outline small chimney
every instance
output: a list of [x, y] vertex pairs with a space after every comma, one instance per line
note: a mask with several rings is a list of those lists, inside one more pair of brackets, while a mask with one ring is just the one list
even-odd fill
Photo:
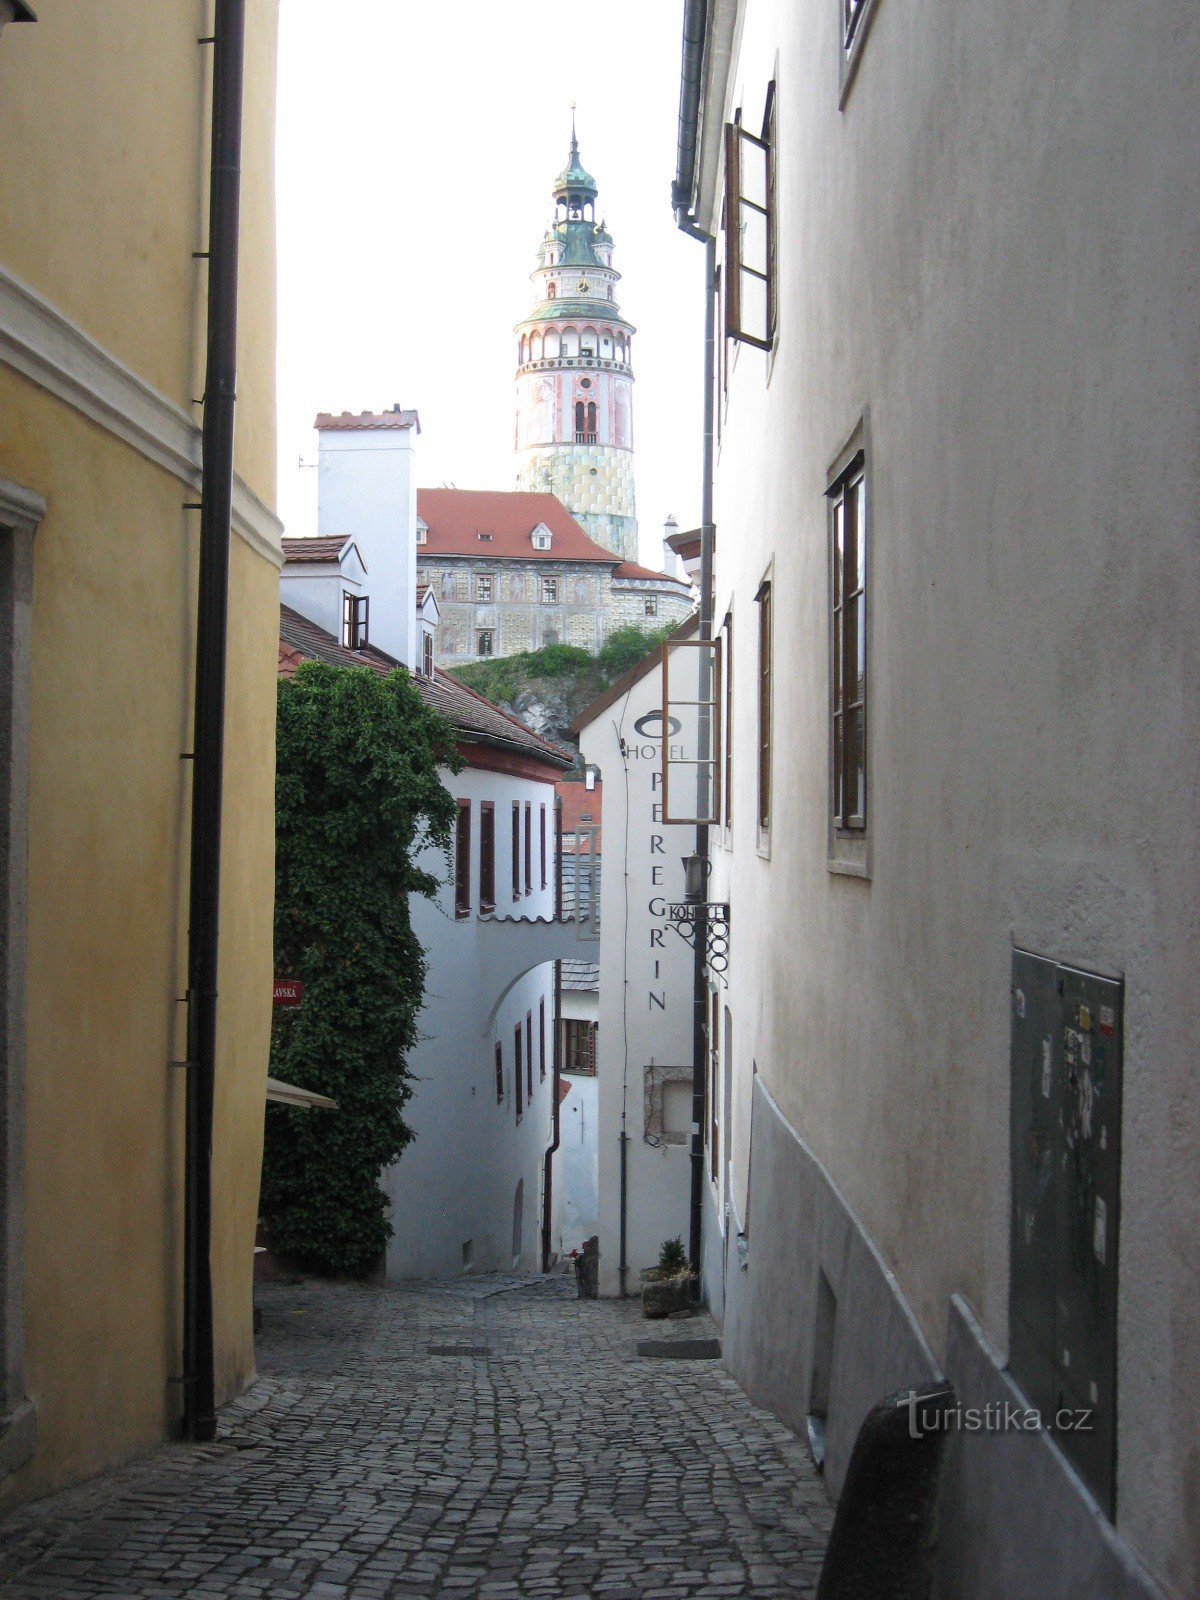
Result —
[[681, 574], [678, 555], [669, 542], [672, 537], [678, 534], [678, 523], [673, 514], [668, 514], [663, 526], [663, 571], [670, 576], [679, 578]]

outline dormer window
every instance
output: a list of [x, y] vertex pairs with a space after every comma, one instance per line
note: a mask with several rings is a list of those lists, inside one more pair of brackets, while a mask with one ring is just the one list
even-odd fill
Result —
[[493, 534], [489, 532], [477, 532], [477, 538], [479, 542], [493, 542]]
[[343, 591], [342, 631], [342, 646], [350, 650], [361, 650], [368, 644], [368, 624], [369, 600], [367, 596], [357, 596], [347, 591]]
[[416, 541], [417, 545], [425, 545], [427, 541], [428, 525], [419, 517], [416, 524]]
[[423, 634], [422, 647], [423, 658], [422, 663], [424, 676], [431, 679], [434, 674], [434, 641], [432, 632], [425, 630]]
[[552, 540], [552, 534], [545, 524], [540, 524], [533, 531], [531, 537], [532, 546], [538, 550], [546, 551], [551, 548]]

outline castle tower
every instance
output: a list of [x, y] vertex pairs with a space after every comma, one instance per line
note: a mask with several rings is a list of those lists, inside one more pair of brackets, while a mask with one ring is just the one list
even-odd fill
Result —
[[537, 297], [531, 314], [517, 325], [516, 438], [518, 489], [554, 493], [595, 541], [626, 560], [637, 561], [638, 547], [633, 461], [631, 340], [635, 328], [620, 316], [614, 292], [621, 275], [612, 268], [612, 237], [595, 216], [596, 182], [581, 166], [573, 119], [569, 163], [554, 184], [555, 216], [541, 244], [532, 278]]

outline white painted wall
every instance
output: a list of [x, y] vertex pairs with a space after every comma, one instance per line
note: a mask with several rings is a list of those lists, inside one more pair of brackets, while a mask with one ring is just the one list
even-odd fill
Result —
[[[684, 899], [682, 857], [691, 851], [695, 830], [661, 823], [660, 762], [661, 689], [658, 671], [652, 670], [583, 729], [580, 748], [586, 761], [598, 767], [604, 782], [604, 906], [600, 945], [600, 1023], [598, 1039], [598, 1177], [600, 1210], [601, 1294], [619, 1294], [620, 1140], [623, 1123], [627, 1134], [627, 1293], [639, 1293], [639, 1271], [656, 1264], [662, 1240], [680, 1235], [687, 1244], [690, 1171], [688, 1142], [648, 1144], [644, 1138], [644, 1068], [653, 1064], [692, 1068], [692, 957], [690, 949], [666, 923], [665, 903]], [[655, 712], [642, 732], [637, 722]]]
[[[559, 1186], [559, 1254], [564, 1256], [581, 1249], [584, 1241], [599, 1232], [598, 1147], [598, 1077], [570, 1073], [564, 1070], [563, 1079], [570, 1091], [560, 1107], [561, 1143], [556, 1182]], [[599, 992], [563, 989], [560, 1006], [562, 1019], [596, 1024], [599, 1016]]]
[[[492, 799], [496, 807], [496, 883], [498, 915], [551, 917], [554, 910], [554, 782], [548, 770], [546, 783], [470, 767], [455, 776], [442, 775], [453, 795], [472, 801], [471, 918], [455, 920], [452, 878], [444, 884], [437, 903], [413, 900], [413, 925], [427, 955], [426, 1003], [419, 1024], [425, 1036], [408, 1061], [417, 1082], [405, 1114], [417, 1136], [385, 1178], [395, 1232], [386, 1256], [389, 1278], [450, 1275], [464, 1271], [464, 1244], [472, 1240], [470, 1271], [539, 1269], [543, 1160], [552, 1132], [554, 968], [546, 961], [518, 979], [489, 1025], [489, 1011], [513, 975], [511, 957], [488, 954], [479, 938], [479, 802]], [[534, 892], [514, 902], [511, 891], [511, 804], [523, 805], [533, 803]], [[514, 1080], [514, 1028], [532, 1014], [534, 1041], [533, 1098], [517, 1121]], [[540, 886], [538, 808], [547, 807], [548, 872], [546, 890]], [[514, 1196], [519, 1183], [524, 1193], [520, 1251], [513, 1253]], [[495, 1043], [503, 1046], [504, 1101], [496, 1102]], [[539, 1005], [545, 1016], [545, 1078], [540, 1072]], [[425, 863], [444, 877], [447, 867], [436, 855]]]
[[369, 575], [371, 642], [413, 669], [419, 664], [415, 603], [416, 581], [416, 483], [413, 460], [416, 426], [407, 428], [321, 429], [318, 434], [318, 533], [327, 536], [351, 535], [360, 550]]
[[562, 1081], [570, 1087], [560, 1109], [561, 1133], [560, 1153], [556, 1178], [560, 1185], [559, 1230], [559, 1255], [565, 1257], [582, 1249], [584, 1242], [599, 1232], [600, 1220], [597, 1161], [598, 1147], [598, 1079], [565, 1073]]

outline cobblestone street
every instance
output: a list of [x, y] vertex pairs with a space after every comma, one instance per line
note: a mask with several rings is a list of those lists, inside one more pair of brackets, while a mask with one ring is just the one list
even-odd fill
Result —
[[638, 1340], [712, 1337], [706, 1318], [648, 1325], [634, 1303], [578, 1302], [568, 1280], [492, 1278], [398, 1288], [317, 1284], [260, 1286], [259, 1382], [222, 1414], [219, 1440], [201, 1448], [169, 1447], [103, 1478], [17, 1511], [0, 1529], [0, 1597], [192, 1597], [197, 1600], [434, 1596], [507, 1600], [530, 1597], [674, 1600], [812, 1595], [833, 1513], [805, 1450], [786, 1428], [752, 1406], [718, 1361], [639, 1357]]

